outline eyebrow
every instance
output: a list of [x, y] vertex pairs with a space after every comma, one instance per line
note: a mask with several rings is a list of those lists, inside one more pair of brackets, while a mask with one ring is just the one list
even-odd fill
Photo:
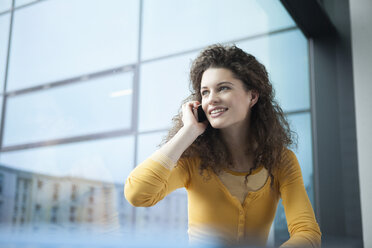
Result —
[[[234, 85], [230, 82], [221, 82], [216, 85], [218, 86], [222, 84], [227, 84]], [[202, 89], [209, 88], [205, 86], [204, 86], [200, 88]]]

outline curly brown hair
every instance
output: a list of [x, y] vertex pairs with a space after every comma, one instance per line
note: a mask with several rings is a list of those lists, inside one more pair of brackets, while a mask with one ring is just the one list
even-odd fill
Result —
[[[274, 99], [274, 90], [269, 80], [268, 74], [264, 66], [253, 56], [245, 52], [234, 45], [228, 46], [217, 44], [208, 47], [199, 54], [197, 58], [193, 61], [190, 72], [190, 85], [191, 95], [185, 99], [182, 103], [190, 101], [202, 101], [202, 97], [200, 91], [202, 75], [209, 68], [222, 68], [229, 69], [235, 77], [243, 82], [245, 90], [254, 90], [258, 92], [259, 98], [257, 102], [252, 108], [249, 132], [248, 142], [255, 145], [246, 148], [245, 154], [253, 154], [253, 165], [245, 179], [261, 164], [267, 169], [271, 178], [271, 186], [274, 180], [273, 170], [279, 163], [284, 149], [295, 143], [294, 138], [295, 133], [291, 131], [289, 125], [281, 108]], [[201, 159], [200, 172], [208, 168], [212, 169], [216, 174], [220, 173], [223, 168], [232, 168], [232, 157], [226, 145], [220, 135], [219, 129], [215, 129], [209, 124], [204, 133], [197, 138], [184, 152], [180, 158], [197, 156]], [[183, 125], [182, 118], [182, 112], [180, 107], [179, 114], [173, 118], [173, 126], [161, 144], [168, 142], [180, 129]]]

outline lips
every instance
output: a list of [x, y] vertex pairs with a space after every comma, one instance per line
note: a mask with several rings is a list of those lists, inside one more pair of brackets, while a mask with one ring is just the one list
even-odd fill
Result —
[[[210, 117], [212, 118], [216, 118], [224, 114], [228, 109], [228, 108], [217, 107], [212, 109], [209, 112]], [[212, 112], [216, 110], [220, 110], [219, 112], [213, 113]], [[222, 110], [224, 111], [221, 111]]]
[[224, 112], [229, 108], [221, 107], [215, 107], [211, 109], [207, 112], [211, 115], [212, 115], [212, 111], [221, 109], [225, 110], [222, 112]]

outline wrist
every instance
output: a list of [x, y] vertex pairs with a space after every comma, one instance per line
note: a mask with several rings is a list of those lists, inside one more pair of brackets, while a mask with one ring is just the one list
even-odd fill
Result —
[[183, 126], [179, 131], [180, 134], [189, 140], [190, 140], [190, 144], [194, 143], [193, 142], [200, 134], [194, 127], [190, 126]]

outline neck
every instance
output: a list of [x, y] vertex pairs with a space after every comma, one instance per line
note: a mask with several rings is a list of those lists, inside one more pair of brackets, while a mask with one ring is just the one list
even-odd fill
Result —
[[246, 142], [247, 132], [242, 132], [238, 130], [228, 130], [230, 131], [225, 130], [221, 130], [221, 134], [222, 138], [229, 149], [232, 153], [242, 152], [246, 146]]
[[247, 140], [249, 136], [249, 130], [246, 125], [245, 125], [240, 128], [236, 127], [231, 127], [224, 129], [220, 129], [221, 136], [230, 152], [234, 161], [238, 161], [242, 162], [246, 160], [247, 156], [245, 153], [248, 143], [247, 145]]
[[248, 121], [236, 124], [236, 125], [225, 128], [220, 130], [221, 137], [226, 145], [232, 157], [233, 161], [233, 171], [248, 171], [253, 165], [253, 154], [246, 154], [247, 147], [251, 145], [248, 141], [250, 135], [249, 122], [249, 118]]

